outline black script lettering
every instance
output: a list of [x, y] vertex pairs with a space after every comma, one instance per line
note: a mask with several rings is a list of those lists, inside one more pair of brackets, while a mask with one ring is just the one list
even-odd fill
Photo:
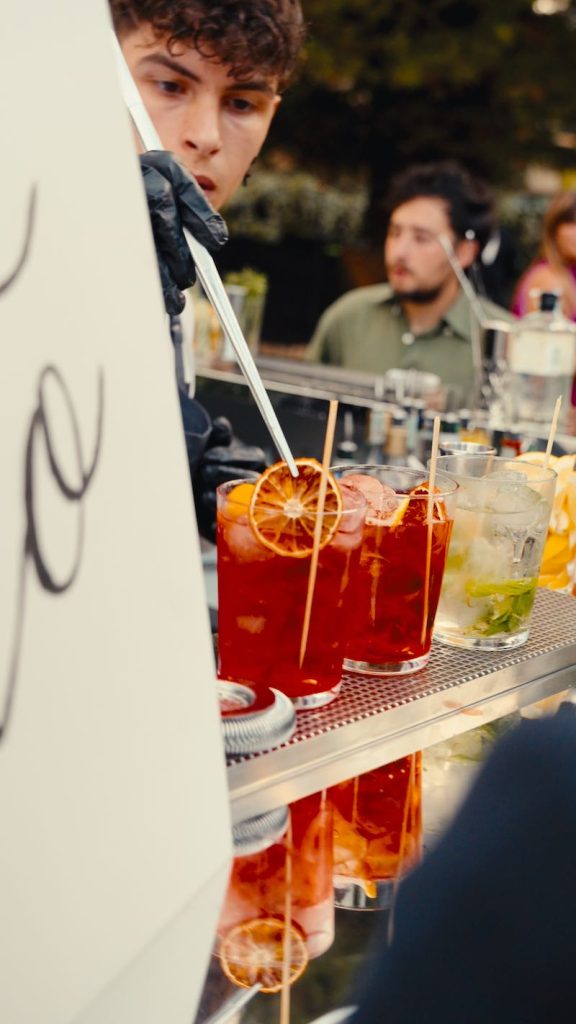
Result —
[[30, 250], [34, 227], [36, 207], [36, 187], [32, 186], [29, 197], [27, 217], [23, 241], [20, 253], [14, 266], [7, 277], [0, 281], [0, 295], [8, 290], [15, 282], [22, 271], [27, 261]]
[[[25, 531], [16, 598], [16, 615], [0, 725], [0, 742], [5, 738], [12, 715], [17, 684], [19, 663], [24, 630], [26, 597], [26, 582], [28, 561], [33, 564], [38, 581], [43, 589], [53, 595], [61, 595], [72, 586], [80, 568], [84, 541], [84, 500], [93, 478], [100, 458], [102, 440], [104, 401], [104, 381], [102, 371], [98, 374], [98, 401], [94, 448], [90, 459], [85, 461], [79, 424], [72, 398], [60, 371], [54, 365], [42, 368], [38, 383], [37, 403], [30, 420], [24, 454], [24, 489]], [[49, 472], [63, 498], [77, 508], [75, 549], [71, 565], [66, 566], [59, 575], [48, 563], [40, 541], [40, 513], [37, 507], [35, 471], [38, 455], [43, 449], [46, 455]], [[75, 466], [75, 480], [68, 479], [64, 467], [59, 459], [48, 413], [47, 387], [55, 388], [62, 398], [73, 443]], [[42, 523], [42, 536], [46, 537], [46, 524]]]

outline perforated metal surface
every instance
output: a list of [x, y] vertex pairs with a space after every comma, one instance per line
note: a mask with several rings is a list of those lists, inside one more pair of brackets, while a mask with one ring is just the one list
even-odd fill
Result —
[[462, 732], [568, 687], [576, 673], [576, 600], [568, 595], [541, 589], [537, 594], [528, 643], [515, 650], [491, 653], [445, 647], [435, 641], [428, 666], [417, 674], [399, 679], [345, 674], [341, 692], [333, 703], [316, 711], [299, 712], [296, 733], [289, 743], [265, 754], [229, 759], [228, 775], [234, 818], [290, 801], [414, 750]]

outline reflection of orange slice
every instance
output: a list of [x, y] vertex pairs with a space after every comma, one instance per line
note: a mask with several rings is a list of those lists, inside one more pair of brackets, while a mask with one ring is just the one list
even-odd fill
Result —
[[[282, 919], [270, 918], [261, 918], [241, 923], [235, 927], [222, 939], [219, 950], [223, 969], [227, 977], [238, 986], [249, 988], [256, 984], [260, 984], [262, 993], [272, 993], [280, 991], [282, 986], [283, 961], [286, 923]], [[290, 924], [289, 960], [289, 983], [292, 984], [303, 974], [309, 959], [302, 933]]]
[[[255, 483], [248, 514], [251, 527], [261, 543], [279, 555], [298, 558], [309, 556], [312, 551], [322, 473], [321, 466], [315, 459], [302, 458], [295, 460], [300, 474], [295, 479], [284, 462], [278, 462], [267, 469]], [[332, 474], [328, 473], [320, 542], [320, 549], [329, 543], [338, 528], [342, 513], [342, 498], [337, 484]]]

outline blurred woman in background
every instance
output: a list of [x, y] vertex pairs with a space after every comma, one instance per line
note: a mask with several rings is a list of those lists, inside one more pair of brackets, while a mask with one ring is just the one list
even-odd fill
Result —
[[518, 281], [512, 300], [512, 311], [519, 317], [538, 309], [538, 293], [544, 291], [560, 292], [561, 296], [561, 306], [565, 316], [572, 320], [576, 320], [576, 191], [563, 191], [552, 200], [544, 216], [539, 254], [535, 262], [531, 264]]

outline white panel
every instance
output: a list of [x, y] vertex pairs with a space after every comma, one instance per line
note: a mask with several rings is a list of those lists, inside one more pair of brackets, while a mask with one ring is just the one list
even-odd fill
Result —
[[[197, 918], [190, 953], [202, 966], [212, 941], [211, 925], [221, 894], [212, 880], [224, 874], [230, 857], [228, 804], [205, 594], [173, 369], [139, 168], [115, 76], [106, 0], [32, 0], [5, 13], [0, 41], [0, 124], [3, 128], [0, 203], [0, 463], [2, 479], [0, 526], [0, 718], [5, 727], [0, 742], [0, 946], [2, 953], [0, 1020], [14, 1024], [63, 1024], [78, 1016], [180, 917], [206, 883], [213, 888], [213, 906], [205, 921]], [[191, 1005], [164, 1013], [161, 1024], [190, 1022]], [[86, 480], [95, 452], [102, 381], [102, 431], [93, 475]], [[160, 1006], [163, 981], [159, 972], [156, 995]]]

